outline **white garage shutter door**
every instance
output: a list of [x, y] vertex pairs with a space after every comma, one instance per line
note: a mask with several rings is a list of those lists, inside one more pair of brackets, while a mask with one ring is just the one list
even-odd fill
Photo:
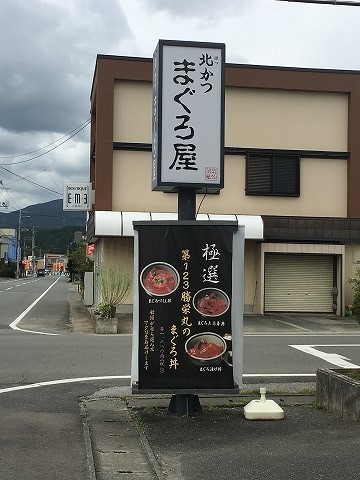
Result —
[[333, 298], [332, 294], [333, 282], [333, 256], [329, 255], [285, 254], [266, 254], [265, 259], [265, 312], [300, 312], [333, 313]]

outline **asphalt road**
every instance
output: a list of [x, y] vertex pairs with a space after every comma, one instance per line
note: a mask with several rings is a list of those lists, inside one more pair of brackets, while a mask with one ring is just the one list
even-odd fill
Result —
[[[0, 281], [0, 328], [1, 342], [0, 359], [2, 367], [0, 374], [0, 385], [53, 380], [64, 378], [130, 374], [131, 337], [124, 335], [82, 335], [71, 332], [69, 322], [69, 286], [67, 277], [48, 276], [37, 279], [33, 277], [19, 280]], [[293, 376], [300, 375], [314, 375], [317, 369], [345, 365], [347, 361], [351, 364], [360, 366], [360, 327], [353, 319], [319, 316], [312, 320], [308, 317], [278, 315], [275, 319], [245, 317], [244, 338], [244, 379], [254, 375], [270, 376], [275, 375]], [[47, 292], [31, 309], [25, 316], [18, 321], [22, 313], [46, 291]], [[8, 325], [13, 324], [18, 330], [11, 329]]]
[[[69, 323], [69, 286], [67, 277], [47, 276], [38, 279], [33, 277], [19, 280], [0, 281], [0, 420], [2, 427], [0, 431], [0, 444], [3, 452], [0, 467], [0, 477], [9, 480], [31, 479], [35, 480], [88, 479], [88, 468], [78, 399], [115, 386], [128, 386], [130, 382], [131, 337], [126, 335], [97, 335], [73, 332]], [[360, 327], [353, 320], [322, 317], [315, 318], [279, 316], [275, 318], [246, 318], [244, 332], [244, 382], [250, 382], [283, 378], [288, 381], [309, 379], [313, 381], [316, 369], [333, 367], [345, 362], [360, 366]]]
[[[78, 400], [82, 396], [88, 396], [99, 390], [115, 385], [120, 386], [129, 384], [130, 338], [120, 336], [102, 336], [72, 333], [69, 323], [69, 285], [66, 277], [48, 276], [44, 278], [30, 278], [0, 282], [0, 425], [0, 443], [1, 449], [0, 478], [8, 480], [46, 480], [50, 478], [56, 480], [88, 480], [88, 464]], [[124, 376], [124, 379], [93, 379], [105, 376]], [[18, 319], [32, 304], [33, 306], [22, 319]], [[47, 292], [38, 302], [34, 303], [46, 290]]]

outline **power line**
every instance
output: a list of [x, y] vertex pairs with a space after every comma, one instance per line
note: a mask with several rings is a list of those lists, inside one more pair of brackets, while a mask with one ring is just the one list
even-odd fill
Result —
[[[61, 188], [50, 175], [47, 171], [47, 169], [44, 169], [43, 172], [46, 173], [46, 174], [55, 185], [61, 190]], [[38, 173], [43, 173], [41, 172], [40, 172]]]
[[[48, 166], [48, 167], [41, 170], [37, 171], [34, 173], [28, 175], [27, 178], [38, 175], [47, 171], [48, 168], [54, 164], [56, 160], [54, 159]], [[7, 182], [7, 185], [11, 185], [21, 180], [15, 180], [12, 182]], [[19, 178], [22, 179], [22, 177]], [[60, 187], [59, 187], [60, 189], [62, 188]], [[0, 168], [2, 168], [1, 166]]]
[[277, 1], [283, 1], [297, 3], [301, 3], [322, 4], [337, 5], [342, 6], [360, 6], [360, 2], [351, 1], [331, 0], [274, 0]]
[[[54, 147], [43, 153], [32, 158], [25, 160], [17, 162], [13, 162], [10, 164], [0, 164], [0, 168], [11, 174], [15, 176], [19, 179], [24, 181], [43, 190], [50, 192], [54, 194], [62, 196], [63, 192], [56, 191], [39, 184], [11, 171], [2, 165], [11, 165], [28, 162], [28, 161], [33, 160], [42, 156], [54, 150], [66, 142], [84, 129], [90, 122], [90, 118], [85, 122], [72, 131], [70, 137], [69, 134], [61, 138], [66, 138], [64, 141]], [[46, 168], [35, 174], [35, 175], [42, 172], [45, 172], [58, 188], [61, 190], [61, 187], [52, 179], [48, 173]], [[56, 143], [60, 140], [52, 142], [52, 144]], [[27, 154], [16, 155], [18, 156], [22, 156]], [[41, 147], [38, 151], [46, 147]], [[5, 157], [6, 158], [12, 158], [10, 157]], [[0, 158], [5, 158], [1, 157]]]
[[68, 137], [63, 141], [57, 145], [46, 151], [40, 154], [35, 156], [28, 159], [10, 163], [1, 163], [0, 166], [6, 165], [9, 166], [28, 162], [38, 158], [45, 155], [50, 152], [56, 149], [65, 143], [77, 134], [87, 126], [90, 122], [90, 120], [88, 120], [82, 127], [77, 129], [75, 133], [74, 133]]
[[[35, 213], [31, 213], [29, 212], [30, 217], [39, 217], [56, 218], [60, 218], [62, 219], [67, 218], [66, 216], [62, 215], [54, 215]], [[72, 220], [84, 220], [84, 218], [80, 217], [71, 217]], [[14, 212], [10, 212], [12, 213], [16, 213], [16, 211]], [[37, 228], [41, 228], [43, 227], [39, 227]], [[23, 208], [22, 210], [24, 210]], [[8, 213], [7, 215], [9, 215]], [[44, 229], [46, 229], [45, 227]]]
[[15, 155], [7, 156], [0, 156], [0, 159], [6, 159], [15, 158], [32, 154], [42, 150], [56, 143], [72, 134], [74, 132], [78, 131], [80, 132], [82, 128], [84, 128], [89, 124], [91, 119], [87, 119], [86, 122], [85, 122], [78, 126], [68, 133], [56, 140], [50, 143], [32, 151]]
[[48, 191], [57, 195], [63, 195], [63, 193], [59, 192], [53, 190], [38, 184], [22, 176], [10, 171], [10, 170], [0, 165], [0, 168], [17, 177], [37, 187]]
[[11, 196], [8, 192], [8, 197], [11, 203], [13, 204], [13, 207], [16, 211], [16, 209], [20, 209], [21, 208], [17, 203]]

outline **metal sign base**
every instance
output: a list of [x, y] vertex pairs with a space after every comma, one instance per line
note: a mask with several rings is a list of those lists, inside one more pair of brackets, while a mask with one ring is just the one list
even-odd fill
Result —
[[201, 407], [198, 395], [192, 394], [176, 394], [172, 395], [168, 409], [168, 413], [187, 417], [190, 415], [201, 412]]

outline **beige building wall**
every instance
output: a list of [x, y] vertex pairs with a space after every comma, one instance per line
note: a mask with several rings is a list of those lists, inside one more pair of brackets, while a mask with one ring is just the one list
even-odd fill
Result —
[[[343, 160], [307, 159], [302, 159], [300, 167], [300, 197], [245, 196], [245, 157], [237, 156], [225, 156], [225, 188], [217, 195], [207, 195], [202, 204], [200, 213], [266, 215], [287, 215], [308, 216], [310, 211], [312, 216], [347, 217], [346, 188], [347, 162]], [[114, 151], [113, 183], [113, 211], [132, 211], [177, 212], [177, 194], [151, 191], [151, 154], [146, 152], [136, 152]], [[204, 195], [198, 195], [198, 204]]]
[[[225, 145], [234, 147], [317, 150], [347, 151], [348, 103], [348, 96], [344, 94], [298, 92], [232, 88], [227, 88], [225, 110]], [[114, 86], [114, 141], [151, 143], [152, 93], [152, 84], [137, 82], [117, 81]]]
[[[347, 151], [348, 103], [348, 96], [344, 94], [300, 92], [252, 89], [226, 88], [225, 119], [225, 146], [254, 148]], [[152, 95], [152, 87], [151, 83], [118, 81], [114, 84], [114, 141], [151, 143]]]
[[226, 123], [225, 146], [239, 146], [253, 148], [292, 149], [347, 151], [348, 100], [348, 96], [343, 94], [300, 92], [269, 90], [230, 88], [226, 88]]
[[152, 83], [137, 82], [117, 81], [114, 85], [114, 105], [113, 142], [127, 142], [152, 143]]
[[[343, 94], [318, 93], [228, 88], [226, 92], [226, 132], [225, 145], [242, 147], [341, 151], [347, 151], [348, 96]], [[202, 205], [201, 213], [230, 213], [276, 215], [296, 215], [329, 216], [346, 217], [347, 213], [347, 160], [302, 159], [300, 167], [300, 197], [245, 196], [245, 156], [226, 156], [225, 161], [225, 188], [217, 195], [207, 195]], [[177, 210], [177, 195], [151, 191], [151, 154], [144, 152], [114, 151], [113, 210], [173, 212]], [[114, 141], [151, 143], [152, 87], [150, 83], [119, 81], [115, 83], [114, 118]], [[199, 195], [198, 202], [203, 197]]]
[[177, 195], [171, 193], [153, 192], [151, 188], [151, 154], [146, 152], [136, 152], [114, 151], [113, 174], [113, 211], [140, 211], [163, 212], [177, 212]]

